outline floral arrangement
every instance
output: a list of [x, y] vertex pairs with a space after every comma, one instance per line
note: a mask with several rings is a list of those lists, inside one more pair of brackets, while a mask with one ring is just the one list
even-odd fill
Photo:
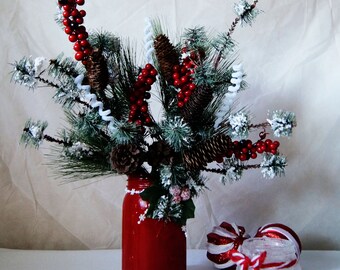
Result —
[[[36, 58], [26, 57], [13, 64], [13, 82], [22, 84], [32, 90], [41, 85], [46, 85], [56, 90], [53, 99], [62, 105], [68, 124], [55, 138], [46, 134], [47, 122], [28, 120], [23, 130], [22, 139], [23, 144], [39, 147], [44, 140], [54, 143], [53, 164], [61, 176], [76, 179], [112, 174], [145, 175], [152, 180], [152, 185], [141, 193], [142, 198], [150, 202], [146, 217], [169, 220], [184, 224], [188, 218], [194, 217], [195, 208], [193, 200], [205, 187], [206, 180], [202, 172], [220, 173], [222, 183], [239, 180], [246, 169], [260, 169], [264, 177], [272, 178], [283, 174], [287, 159], [279, 153], [279, 141], [268, 138], [269, 130], [277, 137], [290, 136], [296, 123], [295, 114], [281, 110], [275, 110], [264, 123], [252, 124], [250, 114], [246, 108], [235, 111], [234, 101], [238, 93], [246, 88], [245, 75], [241, 64], [236, 65], [235, 44], [231, 36], [238, 24], [250, 24], [259, 12], [256, 7], [258, 0], [250, 4], [245, 0], [235, 4], [236, 18], [227, 32], [214, 37], [202, 27], [186, 29], [178, 44], [173, 44], [165, 33], [159, 21], [148, 19], [145, 31], [146, 62], [141, 65], [137, 64], [133, 48], [114, 35], [106, 31], [88, 33], [83, 23], [86, 12], [78, 8], [84, 4], [84, 0], [59, 0], [56, 19], [73, 44], [75, 52], [74, 58], [66, 57], [62, 54], [48, 61], [41, 57]], [[158, 98], [162, 106], [162, 117], [157, 121], [149, 110], [150, 97]], [[259, 138], [255, 141], [249, 140], [249, 132], [259, 130]]]

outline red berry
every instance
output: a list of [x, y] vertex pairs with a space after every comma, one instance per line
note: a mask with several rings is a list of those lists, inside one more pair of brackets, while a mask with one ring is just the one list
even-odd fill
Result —
[[262, 153], [265, 151], [261, 148], [263, 147], [258, 147], [257, 150], [257, 152], [261, 154]]
[[186, 74], [187, 70], [187, 68], [183, 66], [182, 66], [180, 70], [180, 71], [182, 74]]
[[174, 80], [178, 80], [180, 78], [180, 74], [177, 72], [172, 75], [172, 76]]
[[191, 52], [190, 54], [190, 58], [194, 60], [198, 57], [197, 56], [195, 52]]
[[147, 70], [151, 70], [154, 69], [153, 65], [149, 63], [145, 65], [145, 67]]
[[185, 83], [188, 82], [189, 78], [189, 77], [185, 75], [186, 76], [181, 77], [180, 81], [181, 79], [181, 83]]
[[179, 65], [175, 65], [173, 68], [173, 72], [176, 73], [178, 73], [180, 70], [181, 69]]
[[190, 63], [186, 63], [185, 66], [187, 69], [190, 69], [194, 67], [195, 66], [191, 63], [193, 62], [188, 62]]
[[86, 30], [85, 26], [82, 25], [77, 28], [78, 34], [81, 33], [85, 33], [86, 31]]
[[136, 104], [134, 104], [130, 106], [131, 113], [133, 111], [137, 111], [138, 107]]
[[248, 153], [248, 148], [242, 148], [241, 152], [245, 154]]
[[86, 47], [88, 47], [90, 45], [88, 41], [86, 40], [81, 40], [80, 42], [81, 46]]
[[180, 100], [177, 104], [179, 108], [182, 108], [184, 105], [185, 104], [181, 101]]
[[181, 81], [177, 79], [175, 80], [174, 81], [174, 86], [176, 87], [180, 87], [181, 83]]
[[142, 120], [139, 119], [135, 121], [136, 125], [141, 126], [142, 124]]
[[252, 159], [256, 159], [257, 158], [257, 154], [256, 153], [252, 153], [251, 156]]
[[137, 105], [141, 107], [144, 103], [144, 100], [143, 99], [139, 99], [137, 102]]
[[179, 93], [178, 91], [177, 97], [179, 100], [183, 100], [184, 99], [184, 95], [182, 91], [180, 91]]
[[64, 31], [65, 33], [70, 35], [71, 33], [72, 35], [73, 30], [70, 26], [66, 26], [68, 27], [65, 27]]
[[183, 101], [185, 103], [187, 103], [188, 102], [190, 98], [189, 97], [185, 97]]
[[146, 77], [149, 76], [149, 70], [145, 69], [142, 69], [141, 75]]
[[69, 35], [69, 41], [72, 42], [76, 42], [77, 40], [77, 36], [73, 34]]
[[64, 11], [63, 14], [64, 19], [65, 18], [69, 18], [71, 14], [70, 13], [69, 11]]
[[151, 98], [151, 94], [149, 92], [145, 92], [147, 93], [144, 93], [144, 98], [146, 99], [150, 99]]
[[86, 15], [86, 11], [85, 10], [81, 10], [80, 9], [79, 14], [81, 17], [85, 17]]
[[70, 15], [74, 17], [78, 16], [78, 12], [79, 13], [77, 9], [75, 9], [71, 11]]
[[74, 44], [73, 49], [76, 51], [81, 51], [82, 49], [82, 48], [81, 44], [77, 42], [77, 43]]
[[154, 76], [153, 77], [157, 76], [158, 73], [156, 69], [154, 69], [154, 68], [150, 70], [150, 76]]
[[216, 157], [215, 161], [218, 163], [222, 163], [224, 159], [224, 157], [223, 156], [220, 156]]
[[239, 158], [242, 162], [243, 161], [247, 160], [247, 155], [242, 153], [243, 154], [240, 154]]
[[139, 75], [137, 79], [137, 80], [143, 84], [146, 82], [146, 78], [144, 76], [140, 75]]
[[155, 79], [151, 77], [149, 77], [146, 79], [146, 83], [149, 85], [152, 85], [155, 81]]
[[88, 38], [88, 33], [86, 32], [82, 33], [79, 33], [78, 36], [79, 41], [80, 40], [84, 40]]
[[63, 9], [66, 11], [70, 11], [72, 8], [72, 6], [70, 5], [63, 5]]
[[274, 141], [273, 143], [276, 147], [277, 149], [280, 145], [280, 142], [278, 141]]
[[129, 99], [130, 103], [132, 103], [136, 102], [136, 98], [134, 96], [130, 96]]
[[75, 20], [76, 23], [81, 24], [85, 21], [84, 20], [82, 17], [76, 17]]
[[192, 91], [196, 89], [196, 85], [192, 83], [189, 84], [189, 89]]
[[271, 149], [270, 152], [274, 155], [278, 154], [277, 153], [277, 150], [275, 149]]
[[233, 151], [232, 150], [228, 150], [226, 154], [227, 159], [228, 158], [232, 157], [233, 153]]
[[75, 2], [79, 5], [84, 5], [85, 1], [83, 0], [76, 0]]
[[277, 148], [275, 144], [274, 143], [270, 143], [272, 144], [269, 144], [269, 149], [272, 149], [276, 150]]
[[184, 94], [186, 97], [190, 97], [191, 95], [191, 91], [185, 91]]
[[84, 53], [80, 51], [75, 54], [75, 59], [79, 61], [82, 60], [83, 60], [84, 56]]
[[268, 139], [266, 139], [265, 142], [266, 145], [268, 145], [272, 144], [272, 140]]
[[140, 110], [142, 110], [140, 111], [144, 113], [148, 111], [148, 106], [147, 105], [143, 105]]
[[84, 50], [84, 54], [88, 56], [91, 55], [92, 51], [92, 49], [91, 48], [87, 48]]
[[63, 21], [63, 25], [66, 26], [70, 26], [71, 21], [68, 19], [64, 19]]
[[145, 120], [145, 124], [148, 125], [152, 123], [152, 119], [150, 117], [146, 117]]

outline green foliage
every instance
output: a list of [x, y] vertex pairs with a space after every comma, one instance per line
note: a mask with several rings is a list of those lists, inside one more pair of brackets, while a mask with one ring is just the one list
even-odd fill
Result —
[[36, 148], [38, 148], [42, 142], [42, 141], [44, 137], [44, 132], [48, 125], [47, 121], [43, 121], [37, 120], [39, 121], [32, 121], [30, 118], [25, 124], [22, 135], [21, 136], [21, 143], [22, 143], [26, 146], [30, 145]]

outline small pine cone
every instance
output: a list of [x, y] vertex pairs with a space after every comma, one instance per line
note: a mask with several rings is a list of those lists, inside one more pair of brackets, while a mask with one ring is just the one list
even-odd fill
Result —
[[179, 65], [179, 56], [175, 48], [170, 42], [167, 36], [163, 34], [156, 36], [154, 43], [155, 52], [160, 66], [160, 68], [167, 82], [172, 82], [173, 68], [175, 65]]
[[195, 124], [195, 122], [197, 122], [201, 121], [201, 116], [204, 110], [211, 101], [213, 97], [211, 88], [199, 87], [192, 93], [187, 103], [183, 106], [182, 111], [182, 115], [185, 121], [190, 124]]
[[87, 76], [89, 83], [90, 86], [93, 91], [98, 93], [100, 97], [104, 104], [107, 102], [106, 97], [104, 93], [104, 91], [109, 82], [109, 75], [106, 61], [104, 57], [101, 52], [102, 51], [96, 50], [95, 49], [86, 64]]
[[160, 164], [161, 163], [167, 165], [171, 163], [173, 156], [173, 152], [169, 145], [162, 141], [157, 141], [159, 142], [154, 142], [149, 148], [149, 152], [148, 163], [152, 166], [156, 166]]
[[141, 157], [140, 158], [141, 151], [136, 145], [130, 144], [128, 145], [120, 145], [112, 149], [111, 156], [110, 155], [111, 164], [112, 168], [118, 172], [119, 173], [126, 174], [130, 174], [134, 172], [141, 166], [142, 162]]
[[188, 170], [195, 170], [204, 168], [209, 163], [217, 159], [217, 157], [225, 155], [232, 146], [232, 142], [229, 136], [223, 134], [219, 134], [194, 146], [193, 148], [184, 152], [183, 157], [185, 165]]

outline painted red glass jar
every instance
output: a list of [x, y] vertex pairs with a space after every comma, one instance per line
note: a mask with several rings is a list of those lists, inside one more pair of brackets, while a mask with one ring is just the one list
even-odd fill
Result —
[[124, 198], [123, 206], [122, 229], [122, 270], [151, 270], [155, 269], [170, 270], [186, 270], [186, 237], [179, 224], [168, 222], [147, 218], [144, 220], [140, 220], [147, 208], [148, 204], [140, 197], [139, 193], [152, 184], [147, 177], [132, 175], [128, 177], [126, 194]]

